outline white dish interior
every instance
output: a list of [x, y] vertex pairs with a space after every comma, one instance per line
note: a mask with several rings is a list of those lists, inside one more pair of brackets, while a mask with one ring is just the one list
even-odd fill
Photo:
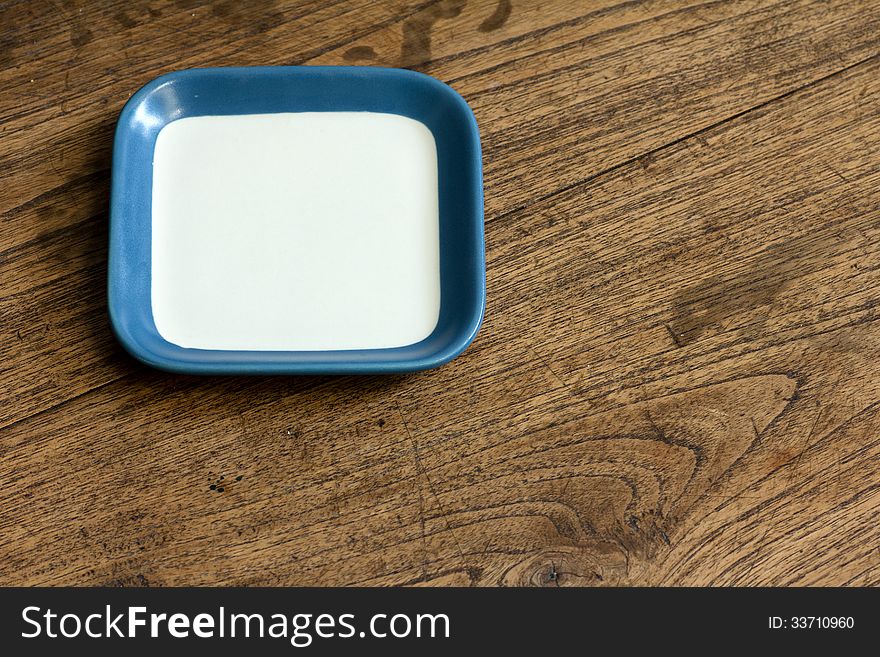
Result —
[[436, 143], [430, 130], [420, 122], [397, 115], [365, 112], [311, 112], [195, 117], [173, 121], [159, 132], [153, 157], [151, 306], [157, 330], [165, 340], [183, 347], [218, 350], [331, 350], [388, 348], [412, 344], [426, 338], [436, 326], [440, 309], [439, 210]]

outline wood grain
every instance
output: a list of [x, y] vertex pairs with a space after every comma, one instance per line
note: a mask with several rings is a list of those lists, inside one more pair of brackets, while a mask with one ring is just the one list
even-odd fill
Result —
[[[880, 389], [877, 314], [880, 255], [880, 8], [876, 2], [364, 2], [264, 3], [258, 11], [233, 2], [4, 3], [0, 10], [0, 391], [0, 584], [209, 584], [747, 585], [876, 584], [880, 581]], [[466, 354], [439, 370], [407, 376], [320, 378], [194, 378], [151, 372], [122, 353], [107, 328], [104, 282], [110, 137], [117, 113], [129, 95], [156, 74], [185, 66], [306, 63], [408, 66], [447, 80], [471, 102], [481, 127], [485, 156], [489, 306], [484, 330]]]

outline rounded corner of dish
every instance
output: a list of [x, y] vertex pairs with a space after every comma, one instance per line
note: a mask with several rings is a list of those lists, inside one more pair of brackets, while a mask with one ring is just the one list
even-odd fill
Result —
[[485, 314], [485, 296], [482, 302], [474, 311], [474, 315], [467, 325], [465, 330], [461, 331], [450, 343], [447, 347], [433, 356], [426, 359], [419, 370], [429, 370], [438, 368], [461, 356], [474, 342], [482, 326]]
[[[108, 312], [111, 329], [117, 341], [131, 357], [148, 366], [164, 371], [178, 373], [188, 373], [188, 368], [184, 365], [155, 353], [137, 335], [142, 331], [134, 330], [121, 318], [120, 301], [116, 297], [115, 286], [111, 278], [108, 284]], [[160, 340], [165, 340], [160, 336]]]
[[137, 108], [148, 96], [159, 88], [174, 81], [178, 78], [187, 73], [189, 69], [176, 70], [163, 73], [151, 79], [135, 91], [125, 103], [122, 108], [117, 123], [117, 127], [121, 125], [135, 112]]

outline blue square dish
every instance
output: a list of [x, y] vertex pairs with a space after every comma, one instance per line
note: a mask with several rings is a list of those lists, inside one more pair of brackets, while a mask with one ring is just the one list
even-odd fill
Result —
[[[458, 356], [474, 338], [482, 321], [485, 304], [485, 261], [481, 151], [477, 125], [468, 104], [446, 84], [428, 76], [407, 70], [366, 67], [258, 67], [183, 70], [158, 77], [134, 94], [121, 112], [114, 139], [111, 194], [108, 296], [110, 319], [118, 339], [132, 355], [151, 366], [170, 371], [199, 374], [331, 374], [408, 372], [436, 367]], [[439, 215], [440, 310], [437, 324], [430, 336], [414, 344], [394, 348], [327, 351], [246, 351], [185, 348], [167, 341], [159, 333], [154, 322], [151, 297], [152, 163], [158, 134], [165, 125], [186, 117], [303, 112], [346, 112], [361, 111], [401, 115], [422, 122], [434, 136], [437, 152]]]

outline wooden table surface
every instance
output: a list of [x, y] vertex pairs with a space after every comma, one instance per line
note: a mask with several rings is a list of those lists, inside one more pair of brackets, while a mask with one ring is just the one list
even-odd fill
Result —
[[[275, 585], [783, 585], [880, 583], [880, 4], [877, 0], [590, 1], [286, 2], [11, 2], [0, 7], [0, 584], [178, 585], [200, 584]], [[463, 356], [438, 370], [405, 376], [200, 378], [155, 372], [126, 355], [110, 333], [105, 300], [110, 144], [118, 112], [132, 92], [160, 73], [196, 66], [342, 64], [406, 66], [446, 80], [470, 102], [480, 125], [484, 146], [488, 304], [484, 329]]]

